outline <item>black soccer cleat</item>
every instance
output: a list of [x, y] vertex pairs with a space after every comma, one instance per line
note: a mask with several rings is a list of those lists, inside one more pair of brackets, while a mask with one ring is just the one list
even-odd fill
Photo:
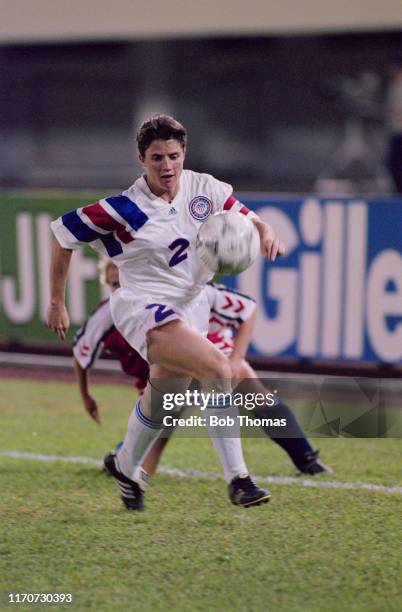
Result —
[[261, 504], [262, 503], [266, 503], [270, 500], [271, 496], [270, 492], [259, 487], [253, 481], [250, 476], [240, 477], [240, 476], [233, 479], [229, 485], [229, 496], [232, 503], [240, 506], [247, 507]]
[[135, 481], [131, 480], [119, 471], [116, 466], [116, 455], [112, 452], [105, 456], [104, 461], [104, 466], [108, 474], [114, 477], [119, 487], [123, 503], [128, 510], [139, 510], [143, 509], [144, 503], [143, 496], [144, 498], [143, 492], [140, 487]]
[[314, 450], [314, 451], [306, 453], [304, 457], [304, 461], [301, 465], [297, 466], [300, 471], [304, 474], [308, 474], [312, 476], [320, 474], [333, 474], [334, 470], [330, 467], [321, 462], [318, 458], [319, 452], [318, 450]]

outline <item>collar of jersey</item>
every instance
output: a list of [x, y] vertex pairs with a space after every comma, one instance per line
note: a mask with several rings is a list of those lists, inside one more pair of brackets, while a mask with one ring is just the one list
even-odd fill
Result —
[[145, 174], [142, 175], [139, 180], [141, 190], [153, 201], [161, 201], [164, 205], [169, 206], [173, 205], [182, 190], [183, 172], [182, 173], [179, 182], [179, 188], [178, 192], [173, 200], [169, 202], [160, 197], [156, 195], [151, 191], [145, 178]]

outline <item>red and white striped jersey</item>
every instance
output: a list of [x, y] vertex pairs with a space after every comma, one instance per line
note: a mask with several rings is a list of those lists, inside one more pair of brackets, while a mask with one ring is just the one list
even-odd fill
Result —
[[170, 298], [177, 302], [186, 302], [198, 295], [212, 275], [199, 258], [195, 248], [196, 239], [200, 223], [212, 214], [226, 210], [237, 210], [247, 215], [255, 215], [233, 197], [231, 186], [216, 179], [210, 175], [183, 170], [180, 179], [180, 188], [174, 200], [169, 203], [151, 192], [144, 177], [139, 178], [130, 188], [118, 195], [106, 198], [63, 215], [51, 224], [55, 236], [63, 248], [74, 249], [88, 243], [103, 255], [109, 256], [119, 268], [120, 286], [140, 298], [145, 295], [146, 301], [167, 304]]
[[208, 333], [208, 339], [228, 357], [232, 352], [234, 343], [234, 338], [241, 324], [248, 320], [254, 311], [256, 306], [255, 300], [248, 296], [226, 286], [221, 284], [208, 283], [206, 287], [206, 291], [210, 307], [210, 313]]

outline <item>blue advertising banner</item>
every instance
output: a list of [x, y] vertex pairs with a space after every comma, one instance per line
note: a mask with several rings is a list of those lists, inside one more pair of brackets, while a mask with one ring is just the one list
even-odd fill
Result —
[[253, 266], [238, 277], [227, 279], [229, 284], [254, 297], [259, 305], [256, 325], [252, 340], [251, 353], [258, 355], [320, 360], [338, 360], [366, 362], [402, 363], [402, 200], [376, 198], [368, 199], [297, 197], [281, 197], [241, 198], [244, 203], [273, 225], [288, 249], [285, 255], [272, 265], [259, 258]]

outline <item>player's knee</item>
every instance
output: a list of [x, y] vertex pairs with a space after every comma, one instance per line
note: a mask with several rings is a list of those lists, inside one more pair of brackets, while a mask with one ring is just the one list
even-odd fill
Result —
[[229, 360], [224, 354], [217, 350], [213, 350], [208, 359], [203, 363], [199, 365], [200, 370], [199, 374], [199, 378], [206, 379], [231, 379], [231, 368]]

